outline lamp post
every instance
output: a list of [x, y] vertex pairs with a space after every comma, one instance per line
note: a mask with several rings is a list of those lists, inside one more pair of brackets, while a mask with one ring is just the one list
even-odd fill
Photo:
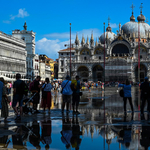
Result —
[[72, 70], [71, 65], [71, 22], [70, 25], [70, 80], [71, 78], [71, 68]]
[[[70, 44], [66, 44], [63, 46], [67, 47], [66, 46], [70, 47], [70, 80], [71, 78], [72, 69], [71, 64], [71, 46], [72, 48], [74, 44], [71, 44], [71, 22], [70, 24]], [[68, 76], [68, 72], [67, 70], [67, 74]]]

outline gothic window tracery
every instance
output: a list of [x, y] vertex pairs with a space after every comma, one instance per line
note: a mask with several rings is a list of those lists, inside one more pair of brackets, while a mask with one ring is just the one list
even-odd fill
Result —
[[90, 55], [90, 51], [87, 49], [85, 49], [81, 51], [81, 55]]
[[96, 50], [95, 48], [94, 54], [97, 55], [98, 55], [103, 53], [103, 49], [101, 48], [97, 48]]

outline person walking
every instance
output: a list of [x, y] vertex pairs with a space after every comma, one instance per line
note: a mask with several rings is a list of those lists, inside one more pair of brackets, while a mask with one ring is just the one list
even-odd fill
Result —
[[71, 89], [71, 84], [70, 77], [68, 74], [66, 77], [66, 80], [63, 81], [61, 85], [62, 89], [62, 96], [63, 100], [62, 107], [62, 113], [64, 112], [65, 104], [66, 106], [67, 112], [69, 112], [69, 105], [71, 101], [71, 97], [72, 93], [73, 93]]
[[79, 77], [77, 74], [76, 79], [76, 83], [74, 83], [72, 88], [73, 92], [72, 97], [72, 101], [73, 113], [76, 114], [80, 114], [78, 110], [78, 108], [80, 100], [80, 91], [81, 87], [79, 79]]
[[8, 122], [7, 119], [9, 113], [8, 108], [8, 103], [10, 102], [7, 96], [7, 87], [6, 89], [4, 78], [0, 78], [0, 81], [3, 82], [3, 86], [2, 99], [1, 103], [2, 107], [1, 112], [1, 117], [4, 118], [4, 122]]
[[[148, 108], [147, 106], [148, 110], [149, 117], [150, 117], [150, 83], [148, 81], [148, 77], [145, 77], [145, 81], [140, 85], [141, 95], [142, 104], [141, 105], [141, 118], [143, 121], [144, 117], [144, 107], [147, 100], [147, 102]], [[150, 118], [148, 118], [149, 120]]]
[[49, 78], [46, 78], [45, 80], [45, 84], [43, 84], [42, 88], [43, 92], [42, 99], [42, 106], [44, 110], [44, 114], [45, 113], [45, 109], [47, 106], [49, 111], [47, 112], [50, 113], [51, 103], [51, 92], [52, 86], [49, 80]]
[[124, 112], [126, 115], [126, 108], [127, 98], [129, 100], [130, 108], [131, 106], [132, 113], [132, 115], [134, 111], [132, 101], [131, 91], [131, 87], [130, 83], [128, 79], [126, 79], [125, 84], [119, 84], [118, 87], [123, 87], [124, 93], [123, 102], [124, 100]]
[[[13, 99], [12, 106], [14, 110], [17, 115], [18, 116], [14, 119], [17, 120], [21, 120], [22, 110], [23, 100], [24, 86], [25, 84], [23, 83], [25, 82], [20, 79], [21, 77], [21, 76], [18, 72], [16, 75], [16, 80], [13, 85]], [[20, 110], [20, 114], [18, 111], [16, 106], [17, 104], [17, 102], [19, 102]]]
[[39, 113], [39, 111], [37, 109], [38, 103], [39, 105], [40, 95], [40, 90], [42, 86], [43, 85], [39, 83], [41, 79], [40, 75], [39, 77], [38, 75], [35, 80], [34, 79], [33, 83], [34, 81], [33, 90], [31, 91], [33, 95], [36, 93], [37, 93], [33, 98], [33, 109], [36, 111], [33, 113]]

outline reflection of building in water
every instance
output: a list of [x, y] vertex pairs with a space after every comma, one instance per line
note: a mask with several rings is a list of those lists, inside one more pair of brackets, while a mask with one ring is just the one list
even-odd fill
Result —
[[[104, 121], [102, 117], [99, 117], [99, 119], [94, 117], [92, 119], [92, 113], [90, 118], [89, 113], [90, 114], [89, 112], [88, 115], [89, 117], [84, 117], [89, 119], [83, 121], [79, 120], [80, 126], [82, 131], [82, 135], [85, 136], [85, 135], [90, 136], [93, 141], [94, 137], [94, 134], [97, 134], [101, 136], [105, 139], [107, 144], [108, 144], [108, 150], [111, 145], [113, 139], [113, 142], [119, 142], [119, 136], [118, 132], [122, 130], [124, 125], [122, 121], [124, 120], [116, 120], [111, 116], [106, 116], [105, 121], [106, 119], [105, 124], [109, 124], [108, 125], [104, 125]], [[132, 125], [131, 128], [131, 141], [129, 147], [129, 149], [138, 149], [139, 145], [139, 133], [141, 133], [141, 128], [137, 127], [139, 126], [133, 125], [131, 124], [130, 119], [131, 116], [129, 114], [129, 118], [127, 120], [129, 121], [128, 124]], [[126, 146], [125, 145], [121, 143], [118, 145], [119, 147], [120, 150], [122, 146]], [[115, 126], [110, 124], [118, 124], [118, 127], [117, 125]]]
[[[149, 51], [150, 47], [150, 28], [149, 24], [145, 22], [145, 16], [143, 15], [141, 9], [141, 14], [137, 18], [137, 22], [133, 14], [133, 9], [132, 14], [129, 21], [123, 25], [119, 24], [119, 29], [116, 34], [112, 32], [112, 29], [108, 18], [108, 25], [105, 32], [100, 37], [98, 41], [94, 41], [93, 32], [89, 41], [88, 36], [86, 41], [83, 35], [80, 43], [78, 36], [76, 34], [75, 46], [72, 50], [72, 75], [75, 76], [78, 74], [81, 78], [82, 81], [93, 81], [95, 82], [100, 81], [104, 81], [104, 46], [105, 48], [106, 63], [105, 68], [105, 81], [124, 81], [128, 76], [135, 83], [138, 79], [138, 39], [138, 29], [140, 25], [140, 60], [141, 64], [140, 75], [141, 81], [143, 81], [145, 76], [150, 77], [150, 55]], [[69, 70], [69, 53], [70, 48], [64, 49], [59, 51], [59, 65], [58, 78], [64, 78]]]

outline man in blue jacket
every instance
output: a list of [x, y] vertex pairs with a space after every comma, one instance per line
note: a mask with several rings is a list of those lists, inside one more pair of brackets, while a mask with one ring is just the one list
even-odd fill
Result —
[[148, 110], [148, 115], [150, 112], [150, 86], [148, 81], [148, 77], [145, 77], [145, 81], [141, 84], [140, 88], [141, 92], [141, 98], [142, 102], [141, 109], [141, 118], [143, 121], [144, 117], [144, 110], [145, 102], [147, 101], [148, 108], [147, 106]]

